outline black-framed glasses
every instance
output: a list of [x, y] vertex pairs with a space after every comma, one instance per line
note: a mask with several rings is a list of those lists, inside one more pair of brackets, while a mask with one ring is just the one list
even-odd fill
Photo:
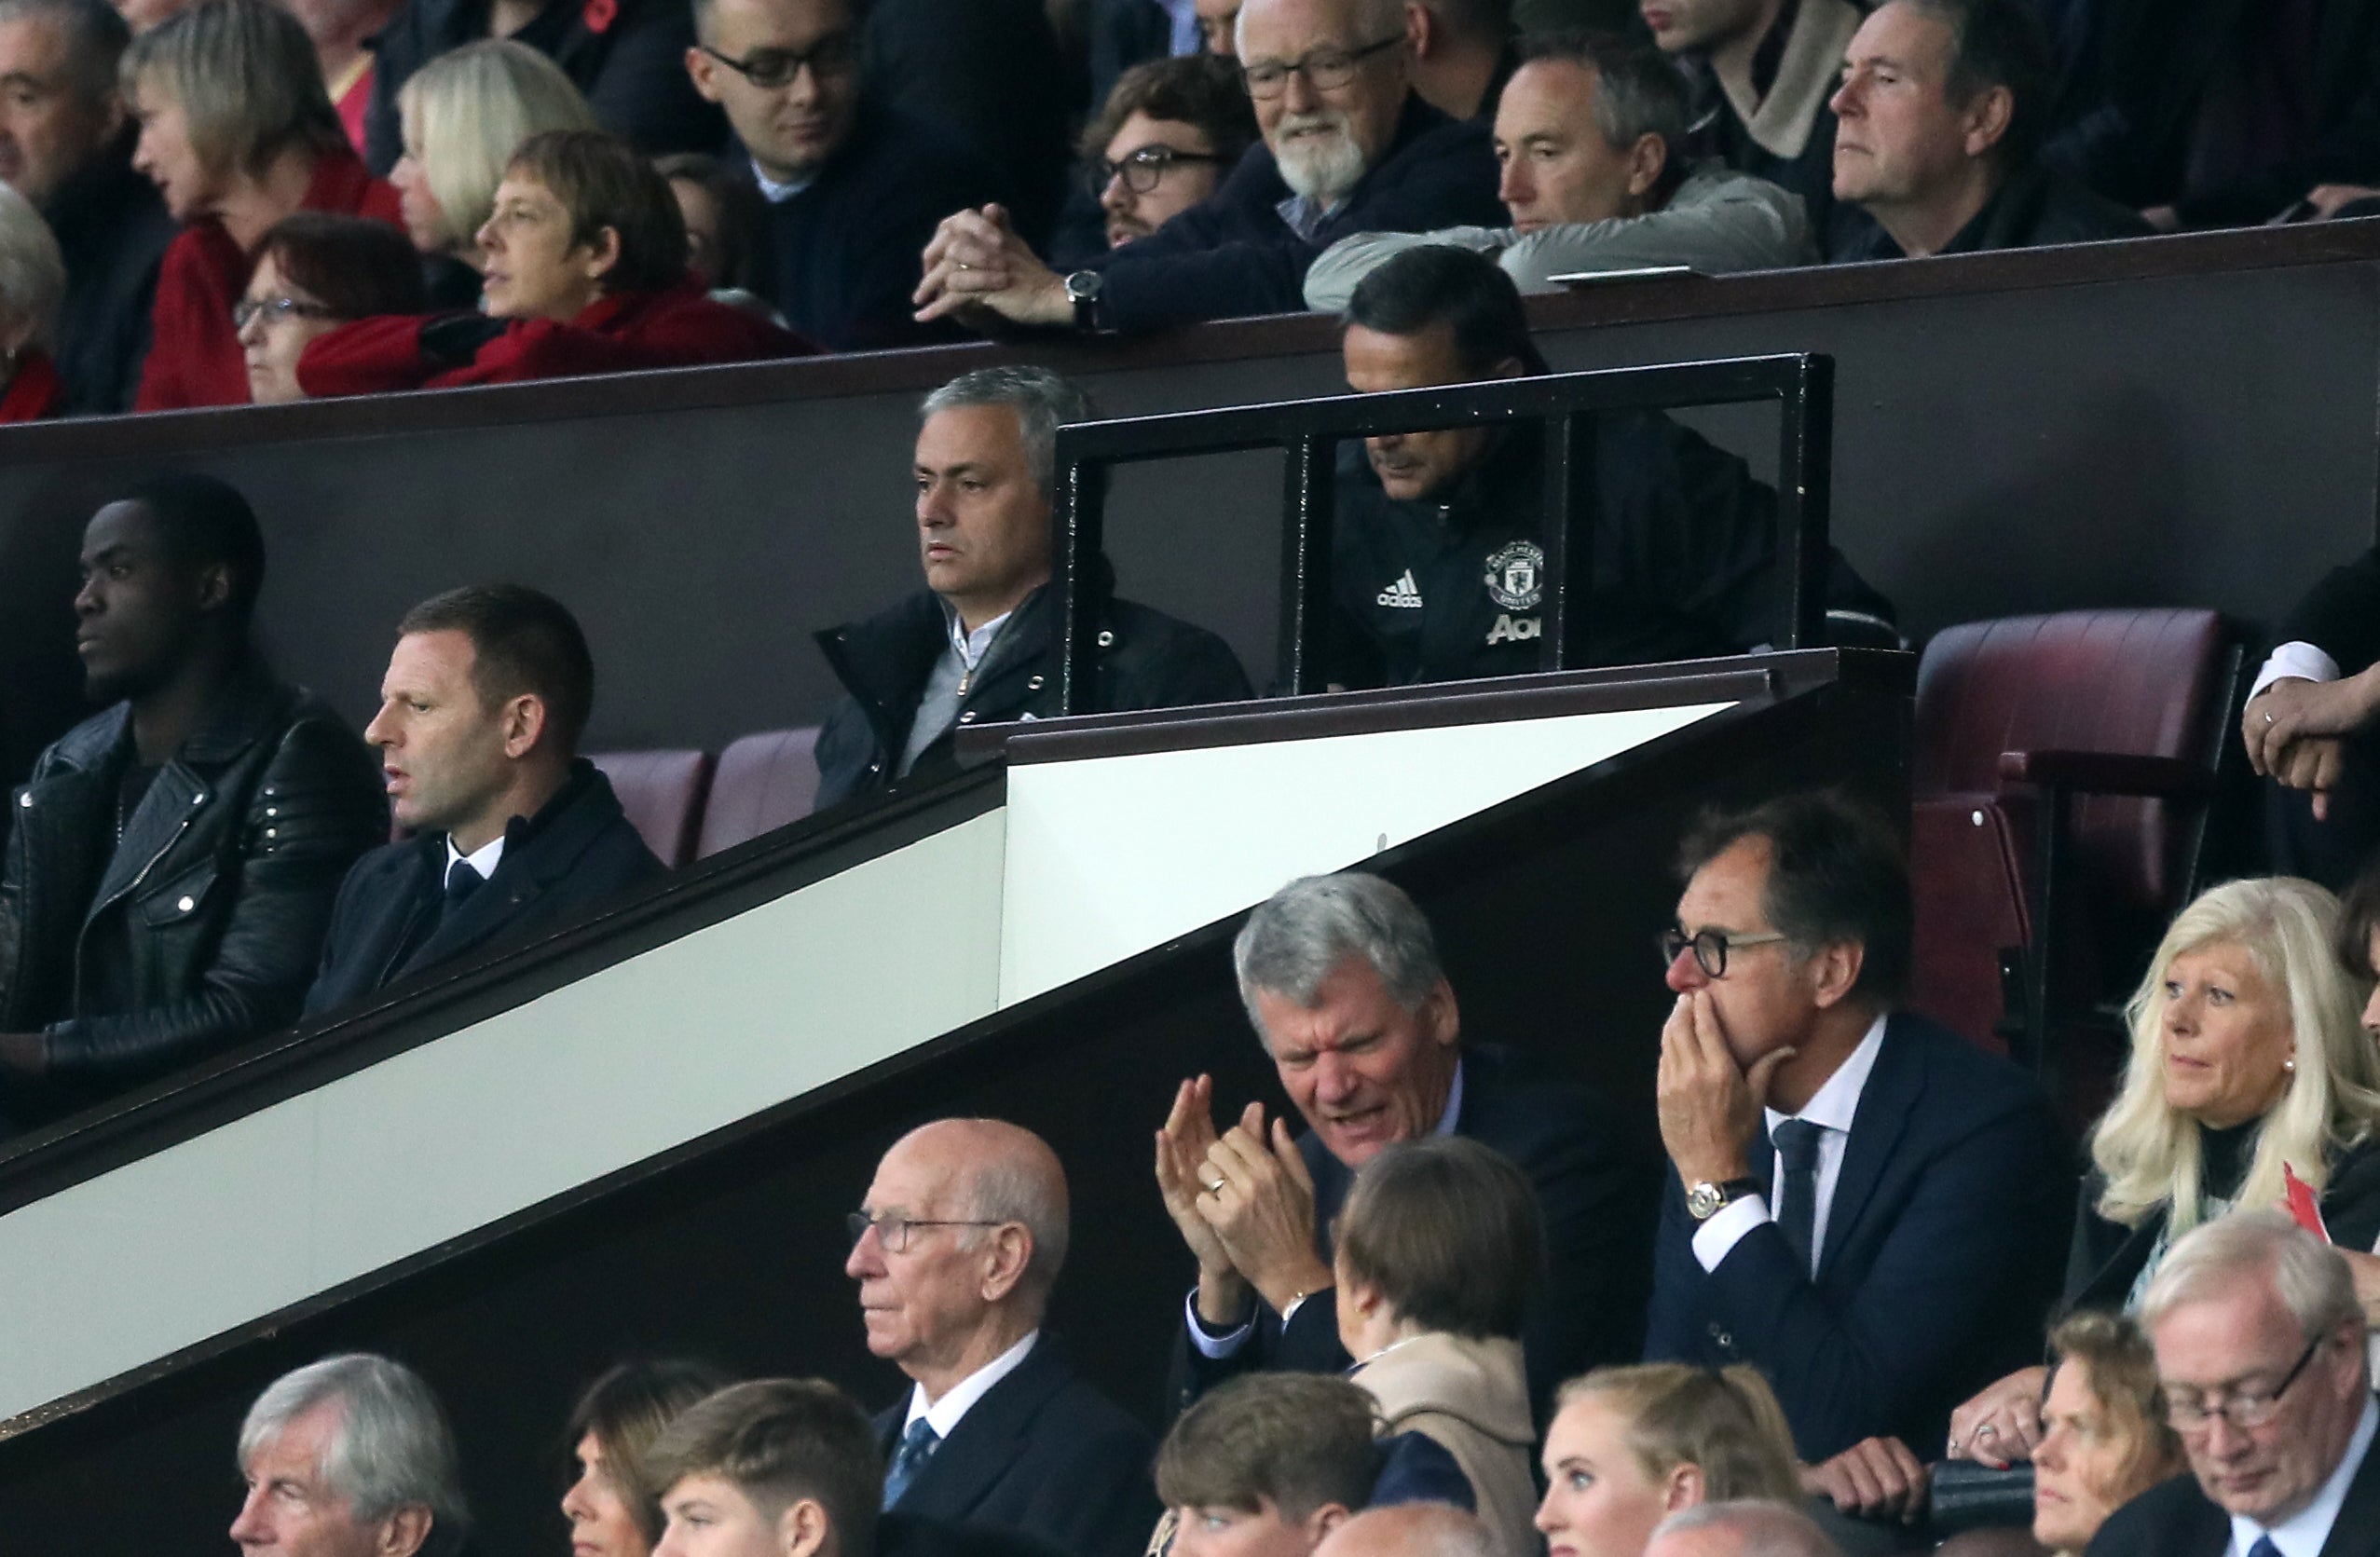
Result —
[[233, 305], [230, 316], [236, 332], [245, 330], [251, 322], [260, 318], [272, 324], [293, 318], [325, 319], [335, 317], [330, 309], [321, 305], [285, 295], [262, 299], [241, 299]]
[[848, 75], [857, 66], [858, 48], [855, 34], [845, 30], [828, 35], [805, 51], [784, 49], [759, 49], [740, 61], [704, 45], [698, 45], [702, 52], [741, 75], [760, 89], [776, 90], [790, 85], [806, 65], [817, 78]]
[[1345, 87], [1354, 76], [1362, 60], [1404, 42], [1404, 34], [1401, 33], [1352, 49], [1316, 49], [1290, 61], [1262, 61], [1243, 67], [1241, 75], [1252, 98], [1269, 99], [1281, 95], [1292, 73], [1302, 74], [1316, 91], [1330, 91]]
[[911, 1229], [937, 1227], [996, 1227], [1007, 1224], [1001, 1221], [935, 1219], [918, 1219], [895, 1216], [873, 1217], [863, 1211], [847, 1212], [846, 1222], [855, 1248], [863, 1240], [871, 1227], [878, 1232], [882, 1245], [888, 1253], [903, 1253], [909, 1250]]
[[1101, 158], [1086, 163], [1086, 173], [1093, 195], [1101, 194], [1112, 181], [1121, 175], [1129, 192], [1142, 195], [1154, 192], [1169, 169], [1181, 164], [1221, 164], [1230, 160], [1219, 155], [1188, 152], [1159, 144], [1145, 145], [1113, 162]]
[[1674, 963], [1681, 953], [1691, 949], [1696, 963], [1707, 978], [1717, 979], [1725, 977], [1730, 949], [1776, 943], [1787, 939], [1783, 933], [1734, 936], [1717, 929], [1706, 929], [1690, 937], [1675, 928], [1662, 932], [1658, 942], [1664, 969]]
[[2269, 1389], [2244, 1389], [2234, 1386], [2223, 1390], [2223, 1399], [2209, 1405], [2203, 1391], [2194, 1399], [2168, 1391], [2166, 1414], [2168, 1422], [2177, 1432], [2191, 1432], [2204, 1428], [2218, 1415], [2237, 1431], [2264, 1427], [2274, 1419], [2285, 1396], [2330, 1335], [2317, 1335], [2282, 1379]]

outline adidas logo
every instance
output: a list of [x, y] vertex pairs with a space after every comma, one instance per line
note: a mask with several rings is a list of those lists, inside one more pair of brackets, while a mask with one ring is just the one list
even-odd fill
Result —
[[1389, 608], [1421, 608], [1425, 603], [1411, 572], [1408, 568], [1401, 577], [1376, 596], [1376, 604]]

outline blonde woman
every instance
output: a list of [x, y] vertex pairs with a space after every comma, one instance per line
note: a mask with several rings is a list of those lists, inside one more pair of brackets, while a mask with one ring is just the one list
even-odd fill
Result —
[[32, 202], [0, 184], [0, 423], [33, 421], [56, 416], [64, 399], [62, 381], [48, 353], [66, 284], [64, 266], [56, 239]]
[[390, 174], [401, 198], [404, 228], [428, 263], [433, 305], [468, 307], [477, 305], [484, 262], [475, 237], [492, 212], [497, 188], [514, 152], [530, 137], [546, 130], [595, 129], [593, 112], [567, 75], [547, 56], [521, 42], [504, 40], [476, 42], [433, 60], [407, 79], [399, 95], [404, 152]]
[[1742, 1364], [1717, 1371], [1676, 1362], [1599, 1369], [1562, 1386], [1541, 1456], [1547, 1489], [1534, 1523], [1545, 1537], [1547, 1557], [1639, 1557], [1656, 1525], [1670, 1515], [1706, 1502], [1761, 1500], [1799, 1508], [1804, 1500], [1789, 1428], [1774, 1394], [1758, 1370]]
[[[2066, 1308], [2133, 1308], [2169, 1245], [2191, 1229], [2235, 1208], [2280, 1206], [2291, 1171], [2315, 1191], [2333, 1241], [2347, 1249], [2370, 1249], [2380, 1233], [2380, 1052], [2359, 1024], [2366, 991], [2334, 956], [2340, 905], [2325, 888], [2289, 877], [2227, 882], [2204, 894], [2178, 915], [2127, 1009], [2132, 1044], [2121, 1092], [2093, 1131], [2065, 1297]], [[2045, 1370], [2035, 1366], [1999, 1381], [1952, 1414], [1950, 1454], [1995, 1464], [2028, 1457], [2040, 1436]]]

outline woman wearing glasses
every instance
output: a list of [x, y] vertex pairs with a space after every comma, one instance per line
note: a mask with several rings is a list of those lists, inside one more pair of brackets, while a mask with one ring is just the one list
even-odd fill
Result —
[[252, 279], [232, 317], [246, 364], [251, 398], [256, 403], [280, 403], [307, 398], [295, 374], [305, 345], [346, 322], [376, 315], [417, 314], [427, 307], [420, 266], [405, 237], [385, 224], [318, 212], [301, 212], [276, 225], [264, 238]]

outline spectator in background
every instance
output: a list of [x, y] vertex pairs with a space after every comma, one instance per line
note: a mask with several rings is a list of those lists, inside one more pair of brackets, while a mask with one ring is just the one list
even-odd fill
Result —
[[98, 510], [83, 535], [76, 641], [89, 698], [104, 709], [48, 746], [10, 807], [15, 819], [0, 879], [0, 1110], [17, 1126], [86, 1104], [294, 1018], [322, 940], [324, 919], [342, 875], [387, 827], [371, 760], [352, 731], [325, 703], [276, 680], [251, 643], [251, 623], [266, 565], [255, 515], [237, 491], [210, 476], [162, 477]]
[[575, 753], [593, 704], [594, 667], [583, 635], [568, 611], [551, 597], [518, 585], [468, 586], [428, 599], [406, 612], [366, 742], [380, 749], [394, 823], [407, 837], [366, 854], [348, 874], [332, 911], [320, 970], [305, 1001], [310, 1016], [348, 1004], [407, 975], [489, 945], [557, 931], [663, 870], [625, 816], [604, 774]]
[[1141, 64], [1199, 55], [1207, 48], [1202, 21], [1194, 0], [1091, 0], [1085, 21], [1089, 69], [1089, 101], [1094, 104], [1109, 102], [1125, 72]]
[[668, 183], [688, 231], [690, 266], [715, 294], [727, 290], [757, 299], [770, 281], [763, 269], [768, 254], [769, 207], [751, 180], [710, 155], [691, 153], [655, 159], [655, 166]]
[[1717, 1369], [1655, 1363], [1599, 1369], [1564, 1385], [1543, 1446], [1542, 1462], [1547, 1490], [1534, 1521], [1551, 1557], [1638, 1557], [1656, 1525], [1676, 1511], [1710, 1503], [1755, 1499], [1798, 1508], [1803, 1496], [1789, 1427], [1773, 1392], [1758, 1370], [1742, 1364]]
[[2054, 89], [2055, 67], [2047, 36], [2027, 0], [1891, 0], [1867, 19], [1848, 48], [1844, 81], [1829, 103], [1838, 119], [1834, 156], [1834, 196], [1873, 217], [1876, 228], [1836, 249], [1836, 260], [1874, 260], [2090, 241], [2147, 235], [2151, 228], [2136, 215], [2039, 161], [2038, 152]]
[[560, 1504], [572, 1534], [572, 1557], [650, 1557], [665, 1523], [650, 1468], [656, 1441], [678, 1415], [732, 1382], [718, 1371], [695, 1362], [663, 1360], [622, 1362], [591, 1384], [575, 1407], [563, 1435], [577, 1472]]
[[1409, 73], [1416, 95], [1456, 119], [1484, 119], [1494, 113], [1498, 93], [1514, 65], [1512, 0], [1407, 0], [1405, 10], [1410, 55]]
[[1378, 1472], [1374, 1400], [1354, 1384], [1319, 1374], [1252, 1374], [1233, 1380], [1199, 1400], [1177, 1417], [1158, 1450], [1154, 1471], [1157, 1494], [1168, 1511], [1171, 1557], [1305, 1557], [1324, 1537], [1373, 1499]]
[[545, 131], [595, 129], [594, 115], [574, 85], [549, 58], [515, 40], [472, 43], [432, 61], [408, 79], [398, 95], [403, 151], [389, 177], [400, 195], [404, 228], [423, 260], [432, 303], [443, 307], [474, 308], [481, 300], [483, 261], [476, 237], [493, 212], [495, 193], [514, 153], [532, 136]]
[[1803, 1459], [1826, 1473], [1870, 1437], [1896, 1437], [1922, 1459], [1936, 1455], [1951, 1406], [2038, 1348], [2037, 1317], [2054, 1291], [2063, 1240], [2061, 1155], [2046, 1100], [2032, 1077], [1901, 1005], [1908, 978], [1912, 909], [1908, 874], [1893, 835], [1874, 814], [1832, 795], [1796, 795], [1700, 821], [1680, 850], [1686, 886], [1662, 948], [1676, 1004], [1663, 1030], [1657, 1084], [1659, 1126], [1674, 1168], [1657, 1249], [1648, 1359], [1758, 1366], [1773, 1382]]
[[1682, 154], [1688, 129], [1686, 86], [1666, 56], [1648, 45], [1605, 35], [1572, 33], [1525, 39], [1519, 65], [1503, 89], [1496, 113], [1496, 150], [1503, 171], [1498, 192], [1512, 224], [1502, 227], [1458, 227], [1420, 234], [1361, 234], [1339, 241], [1317, 260], [1306, 278], [1304, 298], [1315, 310], [1342, 311], [1359, 281], [1386, 260], [1413, 247], [1444, 243], [1493, 255], [1525, 294], [1559, 292], [1554, 277], [1580, 272], [1680, 266], [1709, 274], [1800, 265], [1815, 258], [1799, 197], [1710, 159], [1690, 168]]
[[1771, 1501], [1746, 1500], [1703, 1503], [1664, 1519], [1644, 1548], [1640, 1557], [1842, 1557], [1838, 1548], [1805, 1512]]
[[313, 42], [327, 94], [337, 114], [351, 146], [360, 157], [366, 151], [366, 122], [374, 93], [374, 52], [369, 45], [394, 16], [403, 0], [283, 0]]
[[244, 1550], [295, 1553], [372, 1552], [373, 1557], [453, 1557], [460, 1549], [469, 1524], [450, 1429], [435, 1398], [417, 1374], [387, 1358], [349, 1353], [326, 1359], [281, 1376], [257, 1398], [241, 1425], [238, 1460], [248, 1491], [229, 1535]]
[[234, 322], [245, 357], [252, 402], [260, 404], [281, 403], [308, 398], [297, 378], [297, 365], [306, 345], [341, 324], [381, 315], [421, 313], [428, 305], [418, 257], [403, 234], [380, 222], [303, 211], [275, 225], [259, 246], [257, 264], [242, 299], [234, 308]]
[[652, 1445], [647, 1483], [668, 1521], [658, 1549], [663, 1557], [875, 1557], [883, 1468], [866, 1412], [846, 1394], [823, 1379], [765, 1379], [730, 1386], [681, 1411]]
[[363, 216], [397, 224], [400, 209], [395, 190], [369, 176], [349, 147], [321, 83], [310, 43], [297, 22], [270, 0], [201, 0], [135, 39], [122, 60], [123, 89], [140, 130], [133, 165], [157, 184], [169, 212], [185, 225], [166, 253], [157, 290], [152, 337], [135, 408], [146, 411], [246, 403], [249, 395], [245, 360], [229, 315], [250, 279], [256, 246], [275, 223], [301, 209]]
[[860, 71], [861, 12], [855, 0], [700, 0], [694, 9], [697, 42], [685, 58], [696, 91], [723, 107], [767, 208], [765, 257], [755, 291], [778, 308], [794, 329], [833, 348], [906, 344], [920, 337], [908, 300], [922, 275], [920, 255], [939, 219], [954, 209], [994, 198], [1001, 186], [989, 165], [940, 127], [922, 120], [863, 81]]
[[1140, 1557], [1159, 1513], [1148, 1478], [1153, 1445], [1140, 1425], [1080, 1377], [1042, 1322], [1070, 1241], [1067, 1181], [1055, 1153], [1033, 1133], [994, 1119], [943, 1119], [911, 1131], [887, 1151], [851, 1224], [855, 1243], [844, 1272], [856, 1282], [869, 1350], [911, 1380], [905, 1400], [876, 1416], [875, 1441], [887, 1458], [882, 1507], [910, 1517], [1015, 1534], [1079, 1557]]
[[1359, 1169], [1334, 1228], [1333, 1286], [1340, 1343], [1355, 1365], [1347, 1376], [1375, 1400], [1384, 1434], [1416, 1431], [1445, 1448], [1459, 1468], [1474, 1509], [1505, 1553], [1528, 1554], [1538, 1547], [1531, 1522], [1538, 1499], [1529, 1464], [1536, 1439], [1520, 1337], [1546, 1263], [1542, 1222], [1530, 1181], [1510, 1159], [1476, 1140], [1448, 1135], [1398, 1142], [1372, 1157]]
[[1206, 51], [1220, 58], [1236, 60], [1238, 56], [1237, 25], [1242, 0], [1193, 0], [1192, 7]]
[[485, 313], [428, 317], [386, 316], [342, 326], [308, 344], [299, 362], [299, 381], [308, 394], [322, 396], [469, 385], [804, 355], [815, 349], [808, 342], [745, 310], [714, 301], [688, 267], [688, 242], [677, 204], [662, 175], [618, 139], [601, 131], [564, 130], [532, 136], [510, 160], [481, 234]]
[[1832, 188], [1836, 121], [1827, 101], [1864, 11], [1850, 0], [1641, 0], [1641, 15], [1661, 49], [1681, 59], [1693, 73], [1695, 150], [1802, 196], [1812, 234], [1824, 253], [1848, 243], [1866, 224], [1856, 212], [1837, 212]]
[[1000, 209], [959, 212], [945, 221], [926, 253], [919, 318], [937, 319], [984, 309], [1014, 322], [1135, 331], [1216, 318], [1299, 310], [1305, 270], [1328, 244], [1354, 231], [1416, 231], [1498, 219], [1494, 168], [1485, 126], [1449, 118], [1411, 89], [1403, 7], [1395, 0], [1248, 0], [1238, 21], [1241, 65], [1265, 145], [1251, 150], [1214, 196], [1152, 234], [1061, 276], [1038, 260]]
[[[915, 515], [925, 588], [874, 617], [820, 633], [816, 639], [846, 692], [816, 743], [820, 807], [882, 789], [913, 773], [947, 773], [955, 764], [952, 737], [961, 727], [1058, 713], [1063, 647], [1060, 600], [1050, 592], [1055, 430], [1090, 415], [1081, 390], [1044, 368], [984, 368], [960, 376], [925, 398], [915, 454]], [[1114, 595], [1113, 569], [1102, 556], [1092, 559], [1086, 630], [1099, 633], [1099, 671], [1087, 704], [1104, 712], [1238, 701], [1252, 694], [1230, 647], [1208, 631]]]
[[21, 194], [0, 183], [0, 423], [28, 422], [55, 417], [63, 409], [63, 387], [48, 348], [54, 338], [66, 277], [58, 243], [35, 208]]
[[1087, 179], [1080, 211], [1071, 208], [1065, 245], [1053, 245], [1053, 260], [1067, 266], [1148, 236], [1175, 216], [1210, 198], [1258, 136], [1253, 114], [1236, 65], [1211, 56], [1194, 55], [1137, 64], [1122, 75], [1099, 116], [1086, 128], [1079, 144]]
[[1205, 1075], [1183, 1082], [1157, 1143], [1156, 1172], [1168, 1210], [1198, 1264], [1198, 1284], [1186, 1300], [1170, 1397], [1178, 1409], [1224, 1378], [1252, 1371], [1340, 1372], [1350, 1361], [1339, 1336], [1326, 1239], [1358, 1171], [1390, 1145], [1439, 1135], [1464, 1135], [1511, 1158], [1532, 1181], [1548, 1251], [1545, 1284], [1523, 1338], [1532, 1400], [1540, 1413], [1559, 1379], [1590, 1365], [1634, 1357], [1638, 1349], [1647, 1219], [1636, 1210], [1648, 1188], [1637, 1154], [1598, 1099], [1493, 1045], [1464, 1045], [1455, 994], [1442, 971], [1428, 920], [1402, 891], [1378, 877], [1354, 872], [1292, 881], [1255, 910], [1234, 947], [1242, 1002], [1308, 1132], [1293, 1140], [1286, 1119], [1266, 1122], [1257, 1102], [1220, 1135], [1212, 1124], [1213, 1084]]
[[2187, 1468], [2181, 1440], [2169, 1422], [2156, 1374], [2155, 1358], [2145, 1335], [2127, 1317], [2086, 1310], [2070, 1317], [2051, 1332], [2052, 1371], [2041, 1411], [2043, 1436], [2034, 1448], [2034, 1510], [2031, 1534], [2044, 1548], [2068, 1557], [2079, 1557], [2113, 1511]]
[[725, 132], [718, 112], [697, 97], [681, 68], [684, 52], [694, 41], [687, 0], [404, 0], [374, 43], [376, 57], [367, 132], [367, 160], [376, 171], [390, 171], [403, 151], [400, 97], [407, 79], [436, 57], [477, 40], [512, 38], [549, 56], [581, 91], [598, 124], [648, 156], [688, 150], [716, 151]]
[[2343, 890], [2380, 848], [2380, 744], [2373, 735], [2373, 714], [2380, 711], [2380, 548], [2369, 548], [2358, 558], [2327, 573], [2290, 611], [2273, 635], [2278, 642], [2255, 676], [2242, 717], [2242, 736], [2253, 771], [2274, 782], [2265, 798], [2268, 841], [2276, 867]]
[[52, 353], [63, 385], [62, 411], [71, 416], [130, 410], [149, 341], [150, 321], [159, 266], [177, 228], [153, 184], [130, 165], [135, 132], [118, 90], [118, 63], [130, 36], [121, 16], [103, 0], [6, 0], [0, 6], [0, 178], [40, 208], [59, 244], [67, 277]]
[[1523, 1557], [1500, 1547], [1488, 1527], [1470, 1511], [1443, 1504], [1413, 1503], [1364, 1510], [1342, 1523], [1315, 1548], [1316, 1557]]

